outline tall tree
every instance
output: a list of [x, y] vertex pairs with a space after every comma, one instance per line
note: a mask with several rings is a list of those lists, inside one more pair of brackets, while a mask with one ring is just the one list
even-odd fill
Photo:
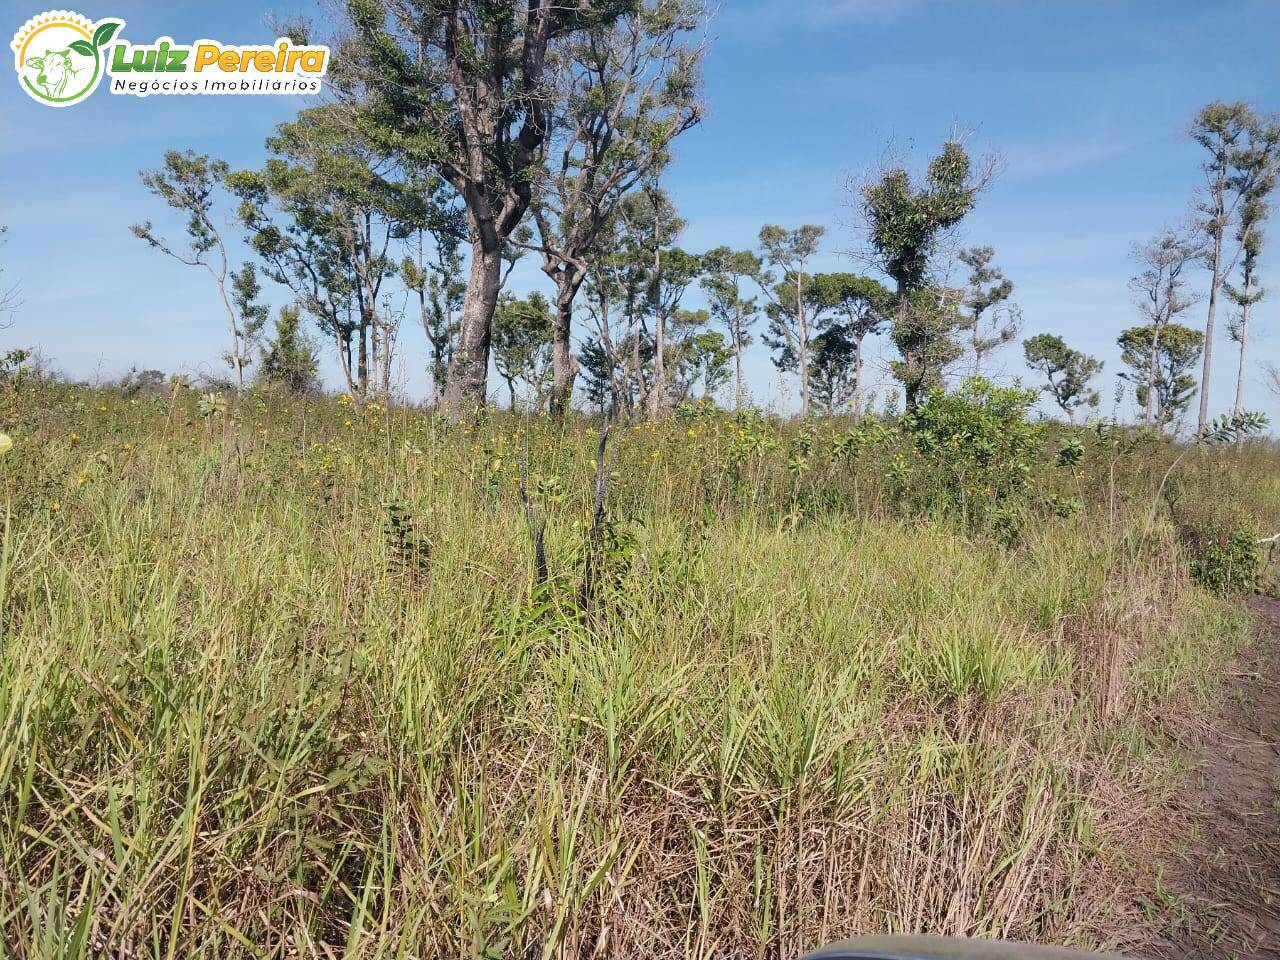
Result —
[[734, 409], [741, 408], [744, 396], [744, 382], [742, 360], [744, 350], [752, 341], [750, 329], [759, 317], [759, 307], [754, 297], [744, 296], [743, 283], [759, 276], [762, 266], [760, 258], [750, 251], [735, 251], [725, 245], [708, 250], [703, 256], [703, 275], [699, 283], [708, 299], [710, 315], [723, 326], [728, 336], [733, 358], [734, 378]]
[[1099, 393], [1089, 387], [1090, 381], [1102, 370], [1103, 364], [1095, 358], [1068, 346], [1061, 336], [1049, 334], [1038, 334], [1024, 341], [1024, 352], [1027, 365], [1045, 375], [1047, 381], [1040, 389], [1050, 394], [1070, 420], [1074, 421], [1075, 412], [1082, 407], [1098, 405]]
[[810, 294], [815, 314], [826, 312], [835, 318], [834, 326], [821, 335], [834, 334], [824, 341], [824, 367], [830, 367], [834, 361], [843, 360], [848, 351], [851, 367], [847, 372], [851, 379], [851, 399], [855, 414], [861, 415], [864, 389], [864, 341], [867, 336], [880, 333], [893, 313], [893, 296], [878, 280], [849, 273], [818, 273], [811, 279]]
[[548, 387], [548, 371], [554, 321], [551, 305], [542, 294], [535, 292], [523, 299], [507, 294], [500, 296], [494, 316], [494, 357], [495, 367], [508, 385], [512, 410], [516, 405], [515, 382], [520, 381], [531, 390], [533, 406], [539, 405]]
[[781, 273], [777, 276], [770, 271], [762, 271], [758, 277], [759, 284], [769, 301], [765, 311], [769, 319], [770, 336], [766, 338], [769, 345], [779, 350], [779, 358], [776, 362], [780, 368], [797, 370], [801, 380], [801, 415], [808, 417], [810, 402], [809, 377], [809, 349], [811, 337], [809, 307], [806, 291], [809, 278], [806, 272], [808, 262], [816, 253], [826, 228], [816, 225], [804, 225], [791, 231], [775, 225], [765, 225], [759, 235], [762, 261]]
[[1253, 307], [1264, 298], [1265, 290], [1257, 284], [1257, 273], [1264, 237], [1262, 226], [1269, 214], [1266, 198], [1275, 182], [1275, 176], [1270, 176], [1259, 181], [1252, 195], [1247, 198], [1241, 208], [1238, 224], [1237, 237], [1242, 250], [1241, 263], [1241, 285], [1237, 287], [1224, 280], [1224, 292], [1240, 311], [1230, 324], [1230, 335], [1239, 345], [1239, 350], [1233, 413], [1238, 415], [1242, 412], [1244, 379], [1251, 318]]
[[[640, 299], [637, 265], [621, 246], [620, 219], [615, 217], [607, 225], [609, 252], [601, 252], [588, 262], [584, 310], [592, 331], [582, 344], [580, 355], [586, 378], [586, 393], [591, 402], [603, 408], [610, 417], [622, 410], [633, 411], [636, 401], [638, 369], [634, 376], [628, 365], [627, 338], [636, 333], [637, 305]], [[621, 319], [624, 325], [619, 330], [614, 319]]]
[[1160, 341], [1164, 329], [1193, 305], [1196, 299], [1187, 290], [1186, 271], [1204, 256], [1205, 246], [1199, 237], [1174, 228], [1166, 228], [1149, 242], [1134, 247], [1132, 256], [1142, 269], [1129, 283], [1135, 304], [1148, 322], [1144, 328], [1153, 340], [1143, 355], [1148, 363], [1145, 382], [1146, 388], [1141, 391], [1145, 423], [1149, 426], [1156, 425], [1158, 392], [1154, 386], [1159, 375]]
[[680, 309], [685, 292], [701, 273], [701, 258], [678, 247], [656, 249], [645, 296], [645, 310], [653, 319], [653, 360], [652, 381], [648, 392], [649, 415], [654, 418], [669, 409], [672, 399], [670, 388], [671, 380], [666, 361], [668, 345], [673, 333], [678, 334], [680, 325], [688, 326], [695, 322], [705, 322], [705, 315], [696, 321]]
[[974, 376], [982, 375], [982, 363], [987, 354], [1016, 338], [1020, 325], [1020, 317], [1016, 307], [1009, 302], [1014, 286], [993, 263], [994, 250], [989, 246], [962, 249], [957, 258], [969, 269], [965, 302], [966, 313], [960, 328], [969, 332], [973, 361]]
[[132, 225], [131, 232], [154, 248], [182, 263], [206, 270], [213, 279], [226, 316], [230, 345], [226, 356], [233, 371], [237, 390], [243, 390], [244, 380], [243, 371], [250, 361], [250, 349], [255, 331], [246, 326], [246, 319], [237, 313], [227, 250], [221, 233], [213, 218], [216, 194], [225, 184], [229, 171], [227, 163], [189, 150], [182, 152], [171, 150], [166, 152], [161, 169], [140, 172], [142, 183], [149, 191], [186, 216], [187, 247], [183, 250], [176, 249], [158, 235], [150, 221]]
[[529, 207], [544, 148], [555, 121], [557, 99], [548, 64], [553, 44], [604, 28], [633, 7], [631, 0], [581, 0], [572, 4], [555, 4], [534, 0], [347, 0], [356, 39], [349, 57], [365, 74], [378, 96], [378, 115], [405, 156], [439, 171], [464, 202], [471, 250], [469, 274], [444, 396], [444, 407], [455, 417], [484, 404], [493, 315], [502, 283], [504, 249]]
[[251, 247], [265, 260], [271, 278], [289, 288], [298, 302], [334, 340], [347, 389], [362, 397], [372, 391], [388, 393], [398, 317], [379, 308], [386, 283], [399, 269], [391, 253], [391, 243], [447, 215], [447, 205], [439, 196], [439, 183], [433, 190], [405, 176], [403, 167], [381, 146], [380, 132], [367, 105], [359, 102], [341, 102], [302, 110], [294, 121], [280, 125], [267, 143], [272, 155], [260, 171], [237, 171], [227, 181], [241, 199], [238, 215], [249, 233]]
[[1228, 250], [1226, 240], [1231, 225], [1237, 222], [1242, 209], [1257, 189], [1259, 182], [1273, 176], [1280, 154], [1280, 121], [1260, 118], [1246, 103], [1215, 101], [1202, 109], [1193, 120], [1190, 136], [1208, 153], [1202, 166], [1205, 178], [1204, 192], [1198, 206], [1202, 219], [1200, 225], [1209, 247], [1205, 258], [1211, 275], [1209, 288], [1197, 432], [1203, 433], [1208, 422], [1210, 376], [1216, 311], [1222, 281], [1232, 273], [1243, 250], [1243, 241]]
[[589, 259], [599, 254], [599, 242], [622, 199], [647, 177], [656, 177], [669, 160], [668, 149], [673, 139], [699, 122], [703, 111], [698, 89], [701, 49], [687, 40], [703, 15], [701, 0], [639, 0], [616, 19], [574, 35], [552, 48], [548, 59], [557, 108], [545, 149], [545, 172], [530, 206], [538, 228], [542, 269], [556, 285], [556, 322], [553, 341], [553, 384], [549, 398], [552, 416], [562, 416], [571, 400], [574, 369], [570, 340], [575, 298], [587, 275]]
[[632, 348], [631, 364], [633, 375], [642, 377], [644, 344], [651, 337], [644, 327], [645, 316], [652, 318], [652, 371], [648, 384], [640, 383], [648, 416], [655, 417], [668, 407], [669, 397], [666, 367], [666, 327], [688, 286], [699, 275], [700, 259], [673, 246], [687, 224], [678, 215], [671, 200], [651, 176], [623, 200], [617, 211], [620, 250], [625, 266], [624, 290], [634, 335], [628, 338]]
[[891, 336], [902, 355], [894, 367], [896, 377], [903, 381], [908, 411], [914, 409], [925, 390], [941, 381], [942, 368], [959, 354], [952, 335], [960, 321], [955, 294], [940, 288], [928, 290], [939, 282], [931, 263], [941, 241], [972, 209], [980, 192], [993, 178], [996, 166], [994, 159], [984, 160], [976, 170], [962, 142], [953, 137], [929, 163], [922, 176], [915, 176], [901, 163], [893, 163], [865, 180], [850, 184], [855, 194], [853, 205], [865, 224], [868, 240], [865, 256], [893, 282], [896, 303]]
[[[1196, 389], [1196, 381], [1190, 374], [1203, 350], [1204, 334], [1177, 323], [1166, 323], [1157, 340], [1149, 327], [1135, 327], [1124, 330], [1117, 341], [1122, 351], [1122, 360], [1133, 372], [1120, 376], [1135, 382], [1138, 402], [1145, 405], [1149, 403], [1149, 394], [1155, 394], [1156, 424], [1163, 426], [1176, 422], [1189, 406]], [[1153, 363], [1156, 369], [1154, 384], [1148, 379], [1148, 372]]]

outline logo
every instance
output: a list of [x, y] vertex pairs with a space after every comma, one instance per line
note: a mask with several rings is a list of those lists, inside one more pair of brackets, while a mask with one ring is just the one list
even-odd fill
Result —
[[70, 106], [86, 98], [95, 90], [103, 76], [106, 45], [124, 24], [119, 19], [105, 19], [95, 23], [71, 11], [56, 10], [46, 12], [27, 21], [14, 37], [11, 45], [15, 54], [15, 66], [23, 89], [36, 101], [55, 107]]
[[144, 97], [153, 94], [319, 94], [329, 61], [329, 47], [321, 45], [295, 45], [287, 38], [278, 38], [273, 45], [231, 45], [201, 38], [188, 46], [165, 36], [150, 44], [135, 45], [115, 36], [126, 25], [122, 19], [109, 18], [95, 22], [71, 11], [55, 10], [31, 18], [14, 36], [15, 67], [21, 86], [35, 101], [54, 107], [70, 106], [87, 98], [106, 75], [111, 93]]

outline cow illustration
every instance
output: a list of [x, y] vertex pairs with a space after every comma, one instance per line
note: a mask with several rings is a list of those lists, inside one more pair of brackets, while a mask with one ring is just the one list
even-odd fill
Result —
[[27, 59], [24, 66], [36, 68], [39, 72], [34, 83], [43, 89], [45, 95], [52, 99], [63, 97], [70, 81], [84, 68], [73, 67], [70, 56], [71, 49], [66, 49], [59, 51], [48, 51], [41, 57]]

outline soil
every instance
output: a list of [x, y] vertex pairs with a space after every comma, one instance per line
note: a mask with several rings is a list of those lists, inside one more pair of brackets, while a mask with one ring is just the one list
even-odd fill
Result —
[[1254, 597], [1248, 602], [1259, 623], [1259, 641], [1243, 656], [1232, 678], [1219, 716], [1197, 752], [1197, 760], [1177, 799], [1171, 822], [1187, 829], [1164, 864], [1145, 905], [1158, 930], [1154, 937], [1134, 953], [1157, 959], [1280, 958], [1280, 601]]

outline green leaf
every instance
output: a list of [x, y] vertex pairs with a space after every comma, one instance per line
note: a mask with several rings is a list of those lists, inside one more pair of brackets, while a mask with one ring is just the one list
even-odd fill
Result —
[[82, 55], [91, 57], [95, 56], [95, 48], [87, 41], [80, 39], [70, 43], [69, 48]]
[[93, 47], [100, 48], [109, 42], [121, 25], [118, 21], [102, 23], [95, 29], [93, 37]]

